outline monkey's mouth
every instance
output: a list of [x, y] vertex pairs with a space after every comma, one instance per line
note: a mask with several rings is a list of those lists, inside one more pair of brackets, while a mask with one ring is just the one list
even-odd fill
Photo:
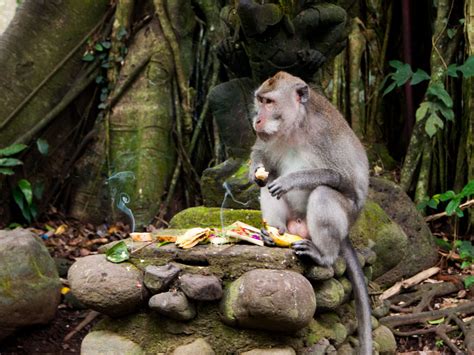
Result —
[[266, 132], [258, 131], [256, 133], [259, 138], [264, 141], [267, 141], [271, 139], [273, 135]]

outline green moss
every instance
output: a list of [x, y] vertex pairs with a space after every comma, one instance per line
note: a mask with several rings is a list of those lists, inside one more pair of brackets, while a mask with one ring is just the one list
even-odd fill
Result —
[[239, 168], [232, 176], [232, 178], [239, 179], [245, 179], [247, 180], [249, 169], [248, 165], [246, 164], [242, 164]]
[[351, 239], [357, 247], [363, 247], [368, 245], [368, 239], [374, 239], [374, 236], [377, 234], [380, 227], [385, 224], [391, 223], [390, 219], [383, 209], [376, 203], [372, 201], [367, 201], [364, 208], [361, 213], [357, 221], [351, 230], [350, 235]]
[[[205, 207], [202, 206], [198, 207], [189, 208], [175, 215], [170, 222], [170, 228], [183, 228], [181, 229], [197, 227], [214, 227], [221, 228], [221, 209], [216, 207]], [[261, 224], [261, 212], [254, 210], [245, 210], [223, 209], [223, 217], [224, 227], [237, 221], [240, 221], [254, 226], [258, 228]]]

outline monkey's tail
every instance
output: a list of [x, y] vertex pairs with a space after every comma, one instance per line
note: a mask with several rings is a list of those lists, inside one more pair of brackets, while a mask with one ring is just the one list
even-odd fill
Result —
[[359, 350], [361, 355], [372, 355], [372, 340], [371, 317], [371, 310], [367, 287], [365, 283], [364, 275], [356, 254], [349, 237], [343, 239], [341, 246], [343, 256], [347, 264], [347, 269], [350, 280], [352, 282], [355, 298], [357, 321], [358, 319], [358, 336], [360, 348]]

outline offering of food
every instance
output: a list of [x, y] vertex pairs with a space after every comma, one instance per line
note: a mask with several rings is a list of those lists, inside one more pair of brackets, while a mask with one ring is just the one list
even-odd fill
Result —
[[297, 235], [292, 234], [288, 233], [280, 234], [278, 229], [274, 227], [270, 226], [264, 221], [264, 227], [267, 231], [269, 235], [277, 246], [282, 247], [287, 247], [291, 246], [292, 243], [303, 239], [303, 238]]
[[142, 232], [132, 232], [134, 233], [130, 233], [130, 237], [131, 237], [133, 241], [138, 242], [149, 242], [153, 240], [151, 233], [146, 232], [140, 233]]
[[210, 228], [201, 228], [193, 228], [188, 230], [182, 235], [178, 236], [176, 240], [176, 244], [180, 247], [184, 249], [188, 249], [193, 247], [199, 243], [203, 241], [207, 241], [211, 230]]
[[256, 170], [255, 175], [256, 179], [263, 181], [266, 181], [268, 178], [269, 174], [270, 173], [266, 171], [264, 167], [260, 167]]

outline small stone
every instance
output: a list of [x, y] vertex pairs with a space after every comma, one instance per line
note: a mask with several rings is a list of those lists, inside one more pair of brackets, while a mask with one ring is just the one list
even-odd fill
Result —
[[214, 355], [215, 353], [213, 349], [205, 339], [199, 338], [191, 343], [184, 345], [178, 346], [172, 353], [172, 355]]
[[337, 354], [340, 355], [357, 355], [355, 349], [348, 343], [343, 343], [337, 350]]
[[376, 262], [377, 256], [375, 252], [370, 248], [365, 248], [359, 251], [363, 256], [364, 256], [366, 264], [371, 265], [372, 265]]
[[149, 307], [153, 310], [163, 315], [173, 319], [178, 320], [186, 321], [192, 319], [196, 316], [196, 312], [195, 308], [193, 304], [189, 302], [184, 293], [180, 292], [167, 292], [153, 295], [149, 301]]
[[345, 278], [346, 277], [342, 277], [337, 280], [341, 283], [341, 284], [344, 290], [344, 295], [342, 303], [346, 303], [347, 302], [351, 299], [352, 291], [352, 284], [349, 279]]
[[371, 316], [371, 328], [374, 329], [378, 328], [380, 325], [379, 321], [373, 316]]
[[132, 341], [118, 334], [108, 331], [92, 331], [82, 340], [80, 355], [110, 354], [120, 354], [141, 355], [145, 353], [139, 345]]
[[143, 284], [143, 273], [133, 265], [126, 262], [118, 264], [107, 261], [105, 255], [101, 254], [99, 255], [92, 255], [80, 258], [70, 267], [68, 274], [68, 278], [71, 289], [74, 294], [80, 302], [92, 309], [110, 316], [119, 316], [131, 313], [143, 304], [147, 296], [147, 291]]
[[319, 283], [315, 285], [314, 290], [316, 296], [316, 300], [318, 307], [324, 310], [333, 310], [342, 304], [344, 296], [344, 289], [340, 282], [335, 279], [330, 279]]
[[385, 325], [381, 325], [372, 332], [374, 341], [379, 345], [379, 352], [382, 354], [388, 354], [386, 355], [396, 354], [397, 346], [395, 338], [393, 334], [388, 327], [384, 326]]
[[335, 277], [341, 277], [346, 272], [346, 268], [347, 268], [346, 262], [343, 257], [338, 257], [334, 263], [333, 266], [334, 273]]
[[310, 282], [303, 276], [295, 272], [284, 270], [256, 269], [246, 273], [226, 287], [225, 294], [221, 302], [221, 314], [223, 322], [230, 326], [234, 326], [284, 332], [292, 332], [303, 328], [309, 324], [313, 317], [316, 306], [316, 301], [313, 289]]
[[362, 269], [365, 266], [366, 260], [364, 255], [358, 250], [356, 252], [357, 258]]
[[242, 355], [296, 355], [296, 353], [294, 349], [290, 347], [285, 347], [283, 348], [260, 349], [252, 349], [252, 350], [241, 353], [239, 354]]
[[387, 315], [390, 311], [390, 301], [386, 300], [383, 303], [377, 306], [372, 309], [372, 314], [377, 318], [381, 318]]
[[168, 264], [161, 266], [156, 266], [150, 265], [145, 268], [144, 283], [145, 285], [152, 294], [154, 294], [165, 291], [173, 280], [176, 278], [181, 270], [180, 268], [173, 264]]
[[204, 301], [213, 301], [221, 299], [223, 292], [220, 280], [216, 276], [212, 275], [209, 276], [196, 274], [185, 274], [180, 277], [180, 287], [183, 292], [190, 298], [195, 300]]
[[305, 275], [309, 280], [313, 281], [317, 281], [326, 280], [332, 278], [334, 275], [334, 271], [332, 267], [313, 266], [308, 269], [308, 270], [305, 274]]
[[373, 276], [373, 267], [371, 266], [365, 266], [363, 269], [364, 276], [369, 280], [372, 280]]

